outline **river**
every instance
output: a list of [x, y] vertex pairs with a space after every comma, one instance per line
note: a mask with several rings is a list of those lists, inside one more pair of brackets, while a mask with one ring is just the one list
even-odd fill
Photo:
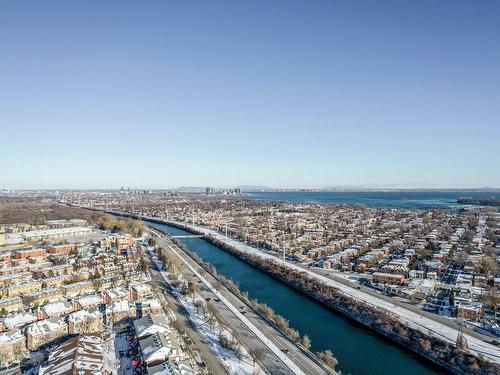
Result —
[[[184, 238], [180, 240], [193, 252], [197, 254], [204, 260], [212, 264], [217, 270], [221, 274], [237, 283], [242, 291], [247, 291], [250, 297], [268, 305], [290, 322], [290, 326], [298, 330], [302, 335], [306, 334], [311, 338], [313, 351], [318, 351], [330, 349], [340, 362], [337, 368], [345, 374], [360, 375], [388, 375], [393, 374], [416, 375], [441, 374], [446, 373], [431, 363], [376, 334], [363, 326], [315, 301], [275, 279], [201, 238]], [[151, 224], [173, 235], [190, 234], [184, 230], [161, 224]]]

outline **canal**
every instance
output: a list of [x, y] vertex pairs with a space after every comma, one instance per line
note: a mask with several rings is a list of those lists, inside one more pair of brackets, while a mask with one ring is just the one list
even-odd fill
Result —
[[[311, 338], [313, 351], [331, 350], [340, 362], [337, 368], [345, 374], [360, 375], [388, 375], [393, 374], [416, 375], [439, 374], [447, 373], [440, 368], [378, 335], [361, 325], [313, 300], [253, 267], [236, 257], [215, 246], [201, 238], [184, 238], [180, 239], [190, 250], [215, 267], [219, 273], [231, 279], [238, 284], [242, 291], [247, 291], [250, 297], [268, 305], [290, 322], [290, 326], [298, 330], [302, 335], [306, 334]], [[151, 224], [173, 235], [190, 234], [183, 230], [162, 224]]]

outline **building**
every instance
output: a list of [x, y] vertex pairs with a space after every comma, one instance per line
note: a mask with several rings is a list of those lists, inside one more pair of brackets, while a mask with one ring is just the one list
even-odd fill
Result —
[[100, 335], [96, 334], [79, 335], [66, 341], [60, 345], [49, 354], [48, 364], [40, 367], [39, 371], [39, 375], [72, 375], [76, 374], [81, 375], [108, 374], [103, 369], [104, 365], [103, 350], [103, 343]]
[[61, 288], [49, 288], [47, 289], [43, 289], [39, 291], [31, 293], [24, 294], [22, 297], [23, 303], [33, 307], [48, 303], [57, 301], [61, 299], [63, 295]]
[[50, 318], [35, 322], [26, 327], [26, 331], [27, 347], [30, 350], [37, 350], [41, 346], [46, 344], [54, 340], [62, 337], [68, 335], [68, 326], [63, 318]]
[[42, 288], [42, 284], [40, 281], [34, 280], [22, 283], [11, 285], [7, 287], [7, 296], [10, 297], [37, 292], [41, 290]]
[[73, 297], [81, 295], [89, 294], [94, 293], [95, 289], [92, 282], [90, 281], [83, 281], [75, 283], [74, 283], [62, 286], [61, 288], [63, 292], [63, 294], [67, 297]]
[[22, 327], [27, 324], [37, 321], [37, 316], [29, 312], [20, 312], [18, 313], [13, 313], [1, 318], [0, 319], [0, 332], [2, 332]]
[[11, 363], [17, 363], [23, 360], [26, 356], [26, 342], [25, 337], [20, 330], [12, 330], [0, 333], [0, 364], [4, 365], [8, 365]]
[[67, 301], [59, 301], [47, 304], [40, 308], [36, 310], [37, 319], [41, 320], [53, 317], [58, 317], [63, 316], [72, 312], [73, 311], [73, 307], [71, 303]]
[[103, 329], [103, 317], [101, 313], [97, 309], [88, 310], [82, 310], [71, 313], [68, 317], [68, 332], [70, 335], [77, 334], [88, 333], [101, 332]]
[[25, 259], [35, 257], [42, 257], [46, 256], [46, 250], [42, 248], [37, 248], [35, 249], [23, 249], [15, 251], [15, 258], [18, 259]]
[[147, 315], [143, 317], [134, 321], [134, 326], [136, 334], [139, 339], [147, 337], [156, 333], [160, 333], [165, 334], [169, 333], [171, 330], [169, 325], [165, 318], [158, 316]]
[[55, 240], [78, 236], [86, 236], [90, 235], [93, 231], [89, 228], [81, 227], [70, 227], [68, 228], [59, 228], [43, 230], [39, 230], [24, 232], [21, 233], [22, 237], [27, 241]]
[[61, 245], [57, 245], [51, 246], [47, 248], [47, 253], [51, 255], [61, 255], [68, 254], [75, 250], [76, 246], [73, 244], [63, 244]]
[[109, 318], [114, 324], [126, 318], [134, 318], [136, 315], [136, 309], [135, 304], [131, 303], [127, 300], [121, 300], [123, 301], [113, 302], [107, 310], [106, 313]]
[[108, 304], [112, 302], [128, 299], [129, 295], [128, 290], [123, 287], [118, 287], [114, 288], [108, 289], [103, 292], [102, 293], [102, 303], [107, 304]]
[[143, 339], [139, 340], [139, 344], [143, 357], [144, 363], [149, 367], [159, 365], [167, 361], [170, 362], [174, 362], [181, 359], [181, 351], [178, 343], [170, 337], [167, 337], [162, 334], [156, 333], [155, 334]]
[[24, 306], [22, 298], [20, 296], [16, 296], [14, 297], [4, 298], [0, 298], [0, 313], [8, 313], [21, 310]]
[[78, 310], [94, 308], [98, 306], [102, 303], [102, 299], [99, 295], [95, 294], [91, 295], [89, 295], [82, 297], [73, 300], [73, 307], [74, 311], [78, 311]]
[[161, 314], [161, 310], [162, 308], [160, 302], [157, 301], [159, 300], [153, 299], [148, 299], [137, 303], [137, 308], [139, 315], [139, 316], [143, 317], [147, 315], [153, 315], [158, 316]]
[[404, 275], [385, 273], [379, 272], [375, 272], [372, 277], [372, 281], [376, 283], [393, 284], [397, 285], [401, 285], [403, 284], [405, 279]]
[[129, 286], [129, 296], [130, 300], [134, 301], [138, 301], [153, 297], [152, 296], [151, 289], [150, 285], [144, 284], [134, 284]]

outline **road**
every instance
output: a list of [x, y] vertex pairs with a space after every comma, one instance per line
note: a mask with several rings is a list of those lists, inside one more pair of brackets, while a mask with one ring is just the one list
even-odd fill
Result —
[[[178, 252], [182, 254], [184, 261], [186, 261], [212, 285], [220, 284], [221, 288], [217, 291], [222, 294], [234, 307], [238, 308], [242, 306], [246, 307], [245, 317], [251, 321], [258, 329], [264, 335], [286, 354], [288, 358], [306, 374], [331, 374], [331, 372], [321, 365], [276, 328], [255, 312], [242, 300], [219, 282], [210, 274], [200, 266], [165, 236], [162, 236], [157, 242], [164, 247], [173, 248]], [[210, 298], [214, 304], [226, 324], [238, 333], [238, 338], [243, 344], [247, 348], [254, 350], [261, 350], [266, 353], [265, 357], [259, 362], [260, 367], [270, 374], [294, 374], [281, 359], [268, 349], [268, 348], [256, 334], [245, 325], [237, 315], [222, 303], [217, 303], [217, 297], [209, 288], [201, 287], [200, 293], [204, 299]]]
[[211, 346], [205, 342], [204, 338], [199, 333], [193, 325], [186, 310], [183, 306], [170, 292], [170, 287], [163, 279], [159, 271], [148, 256], [147, 262], [148, 260], [151, 277], [151, 281], [158, 287], [162, 297], [167, 303], [168, 307], [174, 312], [177, 318], [182, 324], [187, 335], [193, 343], [193, 346], [198, 350], [201, 357], [205, 363], [209, 374], [226, 374], [227, 372], [222, 363], [213, 351]]
[[[430, 318], [420, 310], [416, 311], [407, 305], [393, 299], [388, 300], [380, 297], [381, 295], [372, 291], [363, 290], [350, 282], [346, 280], [338, 280], [338, 277], [325, 276], [306, 267], [301, 267], [295, 263], [286, 262], [285, 266], [293, 270], [304, 271], [317, 280], [337, 289], [351, 298], [362, 301], [376, 307], [384, 310], [395, 316], [404, 323], [421, 331], [452, 343], [456, 342], [457, 336], [462, 329], [457, 329], [455, 324], [441, 321], [434, 317]], [[177, 225], [181, 225], [198, 234], [204, 234], [212, 236], [221, 241], [238, 249], [239, 251], [257, 256], [263, 259], [267, 259], [275, 261], [282, 261], [273, 255], [260, 249], [245, 244], [239, 241], [225, 236], [208, 228], [189, 224], [176, 222]], [[491, 341], [484, 340], [484, 336], [474, 332], [464, 331], [465, 337], [468, 343], [469, 350], [477, 356], [482, 356], [495, 363], [500, 363], [500, 348], [492, 344]]]

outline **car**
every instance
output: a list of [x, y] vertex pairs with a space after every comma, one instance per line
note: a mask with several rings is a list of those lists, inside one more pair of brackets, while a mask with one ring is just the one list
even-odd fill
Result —
[[492, 344], [496, 346], [499, 346], [500, 345], [500, 341], [499, 343], [497, 340], [492, 340], [491, 343]]

